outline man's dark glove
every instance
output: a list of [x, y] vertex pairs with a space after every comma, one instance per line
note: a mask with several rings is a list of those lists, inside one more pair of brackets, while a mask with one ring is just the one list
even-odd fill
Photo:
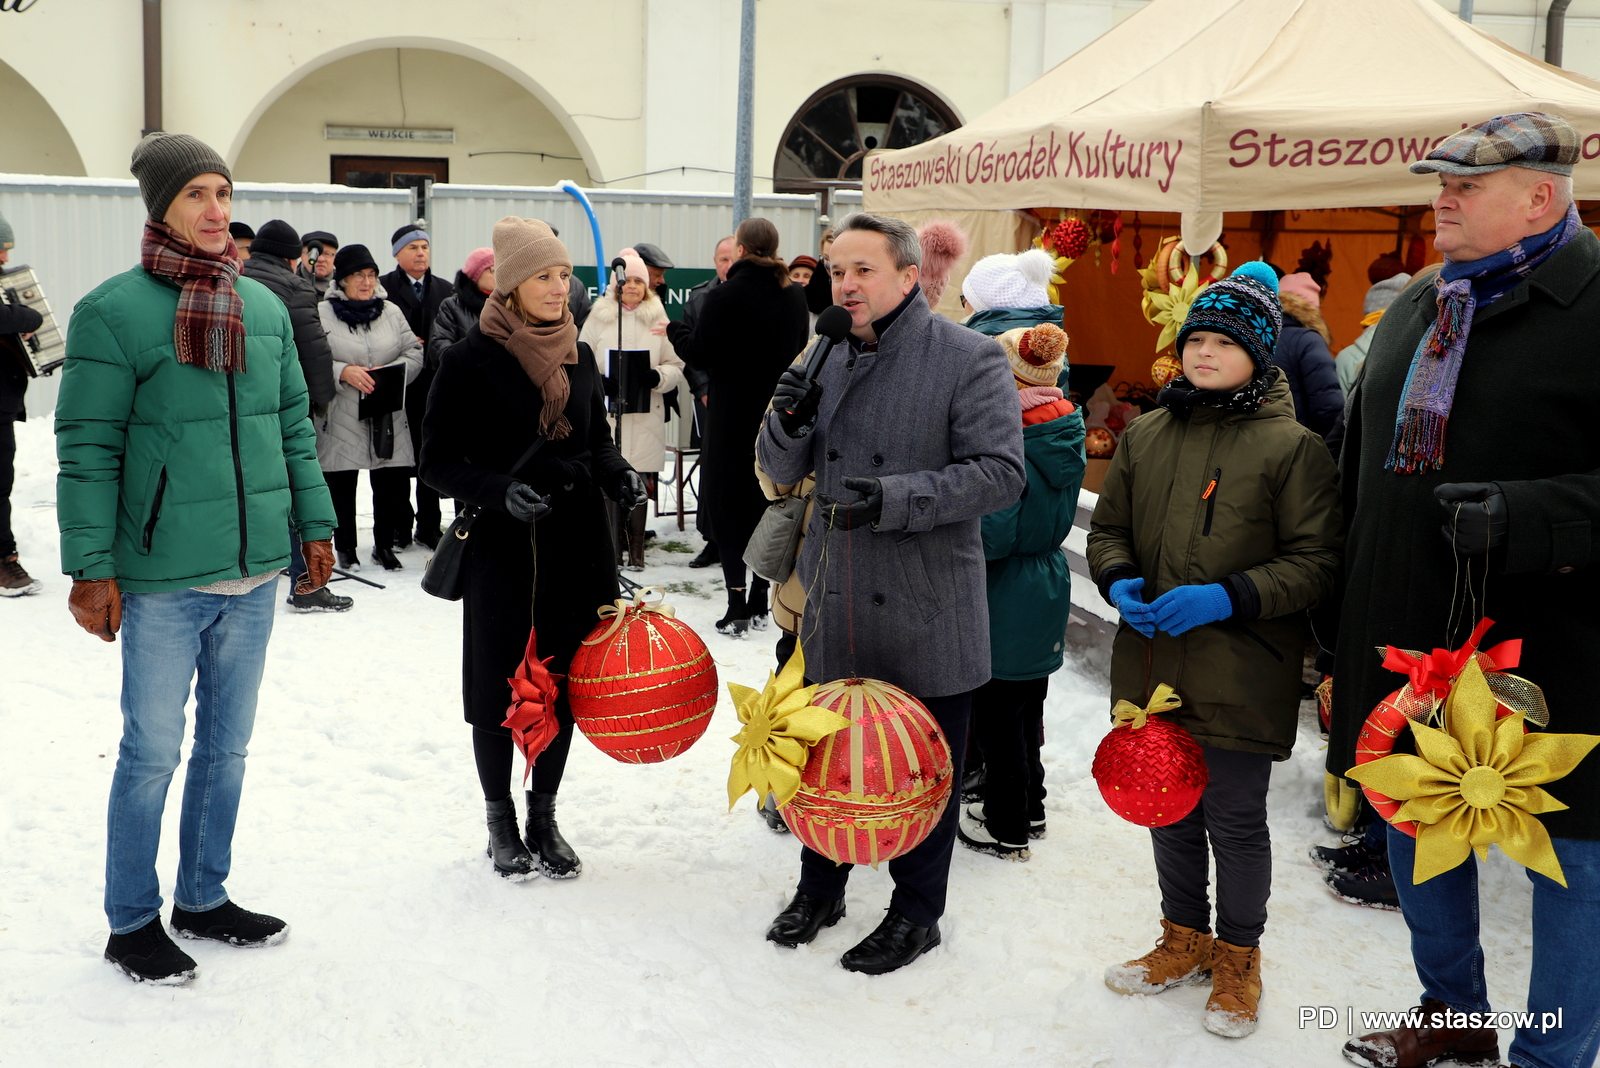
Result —
[[334, 552], [330, 538], [302, 542], [302, 552], [307, 568], [307, 573], [299, 577], [293, 592], [300, 594], [309, 594], [326, 586], [331, 577], [334, 561]]
[[75, 619], [82, 628], [106, 642], [114, 642], [121, 625], [122, 613], [122, 600], [116, 578], [92, 580], [74, 580], [69, 596], [69, 607]]
[[539, 494], [531, 487], [523, 483], [515, 482], [507, 490], [505, 500], [506, 509], [513, 518], [524, 523], [533, 523], [547, 515], [551, 509], [547, 498]]
[[816, 416], [822, 393], [820, 383], [807, 383], [803, 369], [796, 365], [788, 368], [779, 376], [772, 402], [772, 407], [785, 434], [792, 438], [804, 437]]
[[847, 504], [818, 493], [816, 498], [825, 515], [828, 529], [852, 529], [867, 526], [876, 522], [881, 516], [883, 509], [883, 491], [880, 479], [847, 477], [841, 483], [844, 488], [861, 494], [862, 500]]
[[1498, 485], [1491, 483], [1447, 483], [1435, 487], [1434, 494], [1447, 515], [1440, 532], [1457, 552], [1469, 556], [1480, 556], [1506, 543], [1508, 531], [1508, 515], [1505, 497]]
[[620, 508], [627, 512], [647, 503], [651, 499], [645, 480], [639, 472], [630, 468], [622, 471], [618, 477], [614, 499]]

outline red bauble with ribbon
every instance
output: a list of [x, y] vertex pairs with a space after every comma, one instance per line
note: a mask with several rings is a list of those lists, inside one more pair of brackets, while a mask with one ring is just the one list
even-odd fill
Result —
[[570, 665], [566, 690], [577, 726], [599, 750], [624, 763], [656, 763], [675, 757], [688, 749], [705, 733], [717, 700], [717, 669], [703, 641], [688, 625], [676, 619], [672, 607], [662, 603], [663, 589], [651, 587], [638, 591], [632, 604], [622, 599], [599, 610], [601, 622], [581, 644]]
[[905, 854], [925, 840], [939, 820], [952, 796], [954, 771], [949, 745], [934, 716], [920, 701], [902, 689], [878, 680], [853, 679], [825, 683], [817, 689], [811, 703], [845, 717], [851, 726], [826, 736], [811, 749], [796, 795], [779, 810], [791, 831], [801, 843], [837, 863], [877, 865]]
[[[1358, 735], [1355, 761], [1357, 766], [1391, 755], [1397, 738], [1414, 721], [1437, 726], [1430, 722], [1466, 666], [1476, 658], [1497, 701], [1496, 719], [1502, 719], [1519, 710], [1525, 714], [1525, 721], [1543, 727], [1548, 725], [1549, 713], [1540, 687], [1508, 672], [1520, 663], [1521, 639], [1506, 640], [1485, 651], [1478, 648], [1494, 621], [1483, 617], [1462, 647], [1453, 651], [1437, 647], [1429, 653], [1384, 646], [1384, 667], [1407, 676], [1407, 682], [1381, 700], [1368, 716]], [[1403, 803], [1363, 785], [1362, 791], [1380, 817], [1415, 838], [1416, 822], [1393, 820]]]
[[1142, 827], [1168, 826], [1186, 817], [1197, 805], [1210, 777], [1201, 749], [1185, 729], [1156, 715], [1177, 708], [1182, 703], [1170, 687], [1163, 684], [1157, 689], [1144, 710], [1128, 701], [1119, 701], [1113, 713], [1118, 721], [1101, 742], [1092, 765], [1093, 775], [1108, 806], [1122, 818]]

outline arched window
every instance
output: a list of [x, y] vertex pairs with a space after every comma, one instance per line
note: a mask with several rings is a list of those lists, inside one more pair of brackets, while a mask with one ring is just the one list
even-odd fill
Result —
[[859, 75], [832, 83], [813, 94], [794, 115], [781, 139], [773, 173], [775, 192], [811, 192], [825, 185], [861, 182], [863, 155], [875, 148], [897, 149], [917, 145], [961, 125], [953, 111], [926, 88], [904, 79], [884, 75]]

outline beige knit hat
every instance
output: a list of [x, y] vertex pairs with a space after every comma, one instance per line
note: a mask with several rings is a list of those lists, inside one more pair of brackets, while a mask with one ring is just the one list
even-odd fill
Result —
[[1064, 331], [1053, 324], [1046, 323], [1030, 328], [1016, 328], [1003, 333], [996, 338], [1005, 352], [1015, 379], [1022, 387], [1055, 386], [1064, 368], [1068, 338]]
[[535, 219], [508, 216], [499, 220], [494, 227], [492, 241], [495, 271], [495, 296], [505, 297], [534, 274], [549, 267], [559, 265], [571, 268], [572, 260], [565, 246], [545, 222]]

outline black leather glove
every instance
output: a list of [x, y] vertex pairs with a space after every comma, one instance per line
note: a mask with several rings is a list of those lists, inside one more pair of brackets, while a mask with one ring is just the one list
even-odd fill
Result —
[[874, 524], [881, 516], [883, 509], [883, 491], [880, 479], [847, 477], [842, 480], [843, 487], [861, 494], [862, 500], [847, 504], [822, 494], [817, 494], [816, 499], [822, 509], [828, 529], [852, 529]]
[[802, 438], [808, 433], [816, 416], [823, 388], [817, 383], [807, 383], [802, 369], [798, 366], [791, 366], [779, 376], [772, 402], [772, 407], [785, 434], [792, 438]]
[[1506, 543], [1509, 525], [1506, 501], [1502, 490], [1495, 483], [1447, 483], [1435, 487], [1434, 494], [1447, 515], [1440, 532], [1457, 552], [1469, 556], [1481, 556]]
[[506, 509], [511, 516], [521, 522], [532, 523], [542, 518], [550, 512], [549, 500], [524, 483], [515, 482], [507, 490], [505, 500]]
[[650, 500], [650, 496], [644, 477], [638, 472], [630, 468], [621, 472], [618, 478], [613, 499], [624, 512], [629, 512]]

